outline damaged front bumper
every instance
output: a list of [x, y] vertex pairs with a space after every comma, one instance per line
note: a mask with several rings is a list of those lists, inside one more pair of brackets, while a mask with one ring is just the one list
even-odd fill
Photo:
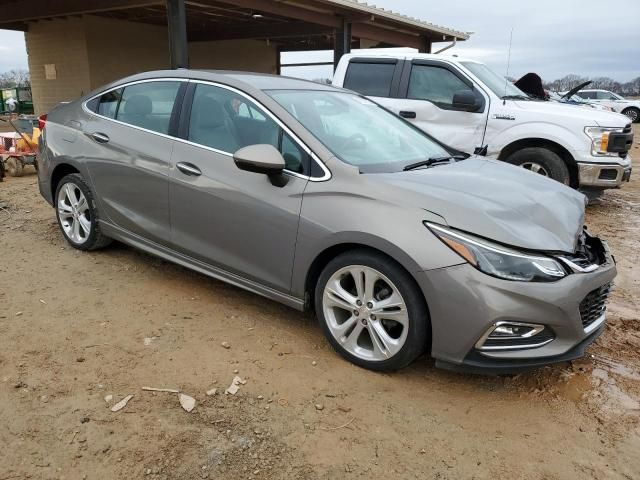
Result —
[[611, 188], [618, 188], [623, 184], [630, 181], [632, 169], [631, 164], [631, 157], [627, 155], [620, 163], [615, 162], [607, 163], [596, 163], [578, 162], [579, 180], [579, 187], [604, 189]]
[[[616, 273], [615, 263], [605, 243], [601, 242], [602, 262], [594, 268], [581, 264], [574, 264], [571, 274], [555, 282], [525, 282], [504, 280], [484, 274], [468, 264], [464, 264], [418, 274], [418, 282], [428, 302], [432, 329], [432, 356], [436, 361], [436, 366], [452, 370], [484, 374], [511, 373], [582, 357], [586, 348], [603, 332], [605, 321], [605, 302]], [[542, 326], [512, 343], [500, 344], [500, 338], [490, 337], [490, 333], [504, 325]]]

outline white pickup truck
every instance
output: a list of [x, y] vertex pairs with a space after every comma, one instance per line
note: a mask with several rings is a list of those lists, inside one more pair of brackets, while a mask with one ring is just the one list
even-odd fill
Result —
[[356, 91], [374, 100], [447, 145], [466, 153], [484, 154], [532, 170], [595, 196], [604, 189], [619, 187], [631, 178], [631, 159], [628, 153], [633, 143], [633, 132], [628, 118], [620, 114], [572, 106], [553, 102], [532, 100], [516, 87], [482, 63], [456, 57], [420, 53], [366, 54], [344, 54], [334, 74], [333, 85]]

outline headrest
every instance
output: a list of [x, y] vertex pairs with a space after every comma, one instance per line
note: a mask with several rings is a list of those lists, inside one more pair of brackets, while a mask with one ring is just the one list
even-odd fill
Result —
[[226, 114], [221, 104], [211, 97], [207, 96], [196, 97], [192, 106], [191, 125], [200, 128], [216, 128], [224, 125]]
[[151, 114], [152, 110], [152, 103], [150, 99], [146, 96], [142, 95], [134, 95], [126, 100], [124, 107], [124, 113], [128, 115], [146, 115]]

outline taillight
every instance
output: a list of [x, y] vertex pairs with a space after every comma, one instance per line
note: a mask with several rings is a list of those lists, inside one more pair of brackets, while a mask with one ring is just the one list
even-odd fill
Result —
[[38, 117], [38, 126], [41, 131], [45, 128], [47, 118], [47, 114], [44, 114]]

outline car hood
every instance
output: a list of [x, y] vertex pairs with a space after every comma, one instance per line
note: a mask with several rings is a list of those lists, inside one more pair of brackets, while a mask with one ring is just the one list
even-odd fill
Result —
[[[577, 109], [567, 104], [558, 102], [538, 101], [513, 101], [519, 108], [545, 116], [549, 122], [554, 123], [559, 121], [557, 117], [573, 118], [582, 122], [584, 126], [590, 126], [615, 127], [622, 128], [629, 123], [629, 119], [623, 115], [617, 113], [592, 109]], [[550, 115], [557, 118], [552, 121]]]
[[566, 98], [569, 99], [579, 91], [583, 89], [592, 83], [592, 81], [587, 81], [578, 85], [563, 95], [562, 98]]
[[418, 206], [444, 218], [449, 226], [512, 246], [530, 250], [574, 253], [578, 235], [582, 230], [586, 203], [584, 195], [557, 182], [518, 167], [481, 157], [473, 157], [456, 163], [405, 172], [378, 174], [369, 174], [374, 181], [387, 183], [392, 189], [380, 189], [391, 196], [385, 200], [393, 201], [393, 197], [407, 206]]

